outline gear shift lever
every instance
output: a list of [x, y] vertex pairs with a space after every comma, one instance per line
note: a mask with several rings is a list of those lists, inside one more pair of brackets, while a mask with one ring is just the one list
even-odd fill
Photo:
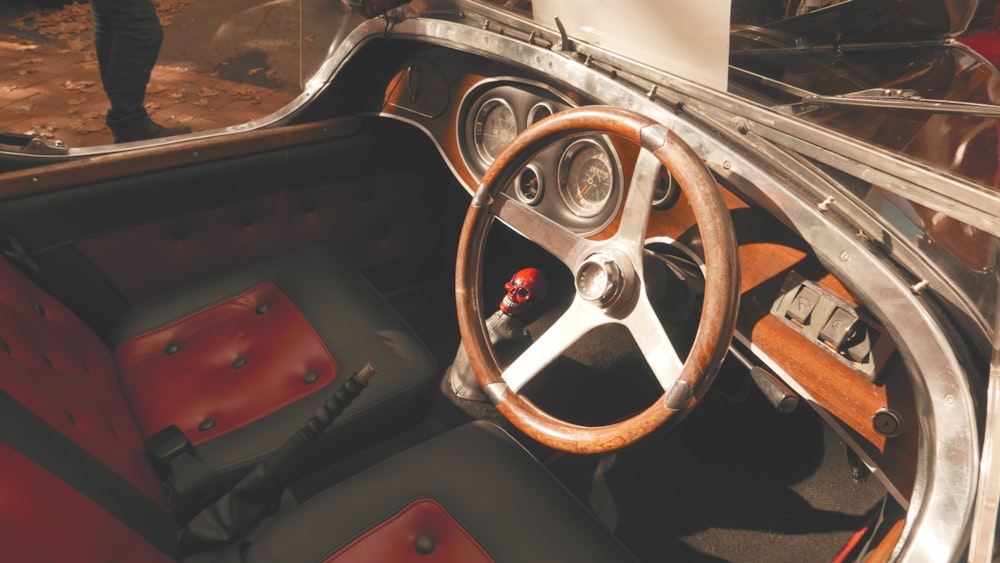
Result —
[[[544, 298], [548, 291], [548, 282], [546, 276], [537, 268], [527, 268], [517, 271], [505, 285], [506, 293], [500, 303], [500, 309], [491, 315], [485, 323], [498, 360], [503, 366], [508, 364], [530, 343], [530, 336], [526, 331], [520, 316], [526, 311]], [[463, 399], [482, 402], [489, 402], [476, 377], [467, 358], [464, 345], [460, 344], [455, 359], [446, 372], [445, 377], [449, 388], [454, 395]]]

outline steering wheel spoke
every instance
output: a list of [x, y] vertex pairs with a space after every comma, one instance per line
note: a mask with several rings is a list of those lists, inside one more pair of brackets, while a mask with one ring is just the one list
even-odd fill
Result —
[[502, 377], [512, 392], [518, 392], [543, 369], [592, 329], [606, 322], [598, 312], [578, 298], [577, 298], [556, 322], [534, 342], [503, 372]]
[[580, 259], [588, 253], [593, 243], [548, 218], [522, 203], [504, 194], [499, 194], [493, 205], [495, 215], [511, 228], [526, 238], [537, 244], [572, 269]]
[[[662, 165], [659, 159], [650, 151], [641, 149], [625, 199], [618, 230], [612, 239], [621, 247], [626, 247], [632, 257], [640, 257], [651, 210], [651, 205], [659, 172]], [[637, 260], [640, 265], [642, 260]]]
[[677, 380], [683, 368], [683, 362], [678, 354], [674, 345], [664, 329], [647, 297], [642, 295], [633, 311], [622, 322], [632, 335], [637, 345], [664, 391], [670, 391]]

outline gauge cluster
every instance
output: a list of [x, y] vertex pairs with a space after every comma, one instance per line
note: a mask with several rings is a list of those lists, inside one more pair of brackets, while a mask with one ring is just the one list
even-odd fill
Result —
[[[544, 149], [517, 173], [505, 192], [522, 203], [533, 206], [542, 214], [581, 234], [590, 234], [604, 228], [615, 216], [623, 194], [621, 165], [617, 154], [604, 136], [585, 135], [566, 138]], [[556, 113], [572, 107], [571, 101], [561, 99], [550, 90], [534, 84], [512, 80], [490, 80], [473, 88], [463, 102], [459, 120], [462, 154], [471, 170], [482, 176], [504, 148], [524, 129]]]

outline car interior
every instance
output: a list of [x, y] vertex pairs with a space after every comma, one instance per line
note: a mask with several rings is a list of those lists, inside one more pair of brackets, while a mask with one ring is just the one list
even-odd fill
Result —
[[[704, 159], [654, 119], [614, 106], [538, 67], [388, 32], [359, 46], [321, 91], [274, 127], [184, 138], [0, 173], [0, 214], [6, 257], [0, 263], [0, 465], [0, 534], [8, 560], [162, 561], [720, 561], [889, 560], [922, 503], [933, 506], [927, 472], [928, 427], [921, 427], [922, 393], [912, 357], [934, 357], [963, 338], [942, 307], [928, 307], [930, 318], [954, 331], [920, 349], [889, 311], [909, 308], [910, 286], [869, 283], [870, 265], [797, 223], [790, 203]], [[981, 349], [960, 347], [945, 359], [974, 373], [984, 373]], [[279, 472], [286, 444], [324, 418], [332, 418]], [[247, 482], [281, 473], [267, 494]], [[369, 363], [376, 373], [361, 384], [342, 390]], [[526, 267], [541, 272], [525, 283], [517, 277]], [[261, 514], [246, 525], [233, 524], [250, 511]], [[854, 236], [864, 248], [883, 243]]]

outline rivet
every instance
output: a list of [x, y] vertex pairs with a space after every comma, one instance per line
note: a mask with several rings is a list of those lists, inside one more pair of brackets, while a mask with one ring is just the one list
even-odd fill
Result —
[[259, 303], [255, 309], [256, 314], [258, 315], [262, 315], [269, 311], [270, 307], [270, 305], [266, 303]]
[[436, 546], [436, 538], [430, 533], [424, 533], [417, 536], [414, 542], [414, 549], [421, 555], [428, 555], [433, 552]]
[[238, 357], [232, 364], [232, 369], [239, 369], [243, 367], [247, 364], [247, 359], [242, 357]]
[[46, 312], [43, 306], [39, 303], [35, 303], [34, 306], [35, 311], [41, 316], [44, 317], [46, 316]]
[[318, 379], [318, 373], [311, 371], [304, 375], [303, 379], [303, 383], [309, 385], [315, 383]]
[[177, 342], [172, 342], [166, 346], [164, 351], [166, 355], [172, 355], [176, 353], [180, 350], [180, 346]]
[[9, 345], [6, 341], [2, 340], [0, 340], [0, 350], [1, 350], [6, 353], [9, 354], [11, 353], [11, 349]]
[[205, 432], [212, 429], [215, 425], [215, 421], [212, 419], [206, 419], [199, 424], [198, 431]]
[[245, 227], [252, 225], [254, 221], [254, 215], [248, 211], [241, 214], [239, 218], [240, 224]]

